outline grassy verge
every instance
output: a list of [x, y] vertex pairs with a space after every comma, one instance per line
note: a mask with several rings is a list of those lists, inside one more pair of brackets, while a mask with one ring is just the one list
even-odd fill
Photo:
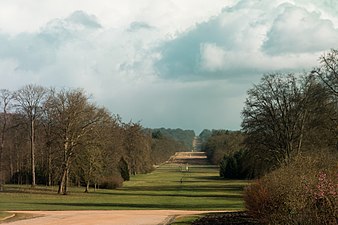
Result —
[[[26, 214], [22, 213], [15, 213], [15, 214], [4, 212], [0, 212], [0, 224], [4, 223], [8, 223], [13, 222], [18, 220], [22, 220], [34, 218], [38, 217], [39, 215]], [[7, 216], [3, 217], [1, 217], [1, 214], [7, 214]]]
[[6, 218], [12, 215], [11, 213], [5, 212], [1, 212], [0, 210], [0, 222]]
[[246, 181], [226, 181], [218, 179], [218, 168], [213, 166], [190, 166], [190, 172], [181, 172], [178, 166], [174, 165], [164, 165], [155, 170], [154, 173], [138, 175], [131, 178], [132, 180], [124, 183], [124, 187], [116, 190], [99, 190], [88, 193], [83, 193], [84, 188], [70, 188], [70, 194], [65, 196], [56, 194], [57, 188], [51, 187], [39, 186], [33, 189], [29, 186], [7, 185], [4, 192], [0, 193], [0, 211], [19, 210], [100, 210], [123, 209], [169, 209], [192, 210], [237, 210], [243, 208], [242, 192], [247, 183]]
[[204, 216], [205, 215], [192, 215], [188, 216], [178, 217], [170, 224], [173, 225], [191, 225], [192, 223], [193, 222], [198, 219]]

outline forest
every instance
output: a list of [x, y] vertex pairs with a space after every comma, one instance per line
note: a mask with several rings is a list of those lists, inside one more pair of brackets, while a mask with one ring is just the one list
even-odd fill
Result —
[[[58, 193], [67, 195], [67, 187], [71, 185], [84, 186], [87, 193], [90, 186], [105, 188], [115, 188], [121, 186], [124, 180], [129, 180], [131, 175], [150, 172], [155, 164], [159, 164], [165, 161], [179, 149], [184, 150], [188, 148], [181, 142], [174, 140], [170, 135], [162, 134], [165, 130], [157, 130], [145, 129], [138, 123], [124, 123], [118, 115], [111, 114], [106, 108], [96, 105], [82, 89], [64, 89], [58, 90], [30, 84], [16, 91], [0, 90], [0, 104], [1, 108], [0, 119], [1, 130], [0, 157], [0, 190], [3, 190], [5, 183], [24, 184], [31, 184], [33, 187], [38, 184], [49, 185], [59, 185]], [[186, 132], [180, 129], [180, 134]]]

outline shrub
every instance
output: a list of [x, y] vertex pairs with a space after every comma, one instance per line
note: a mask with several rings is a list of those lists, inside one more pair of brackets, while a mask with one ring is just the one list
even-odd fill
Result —
[[310, 184], [305, 184], [304, 186], [310, 203], [308, 212], [312, 211], [314, 213], [313, 215], [319, 225], [320, 221], [323, 224], [338, 224], [338, 218], [337, 220], [338, 213], [338, 209], [337, 205], [338, 201], [338, 185], [337, 180], [338, 173], [334, 175], [336, 179], [333, 177], [322, 171], [317, 174], [317, 178], [314, 183]]
[[244, 168], [245, 160], [244, 162], [245, 152], [244, 150], [240, 150], [229, 156], [224, 156], [221, 162], [220, 163], [220, 176], [227, 179], [241, 179], [250, 178], [249, 172], [248, 170]]
[[124, 181], [129, 181], [130, 179], [130, 175], [129, 168], [128, 164], [124, 158], [121, 158], [120, 162], [119, 163], [118, 168], [122, 178], [123, 178]]
[[237, 160], [234, 156], [228, 158], [227, 163], [225, 167], [224, 176], [224, 178], [228, 178], [233, 179], [238, 177], [239, 172], [239, 168]]
[[115, 189], [123, 186], [123, 179], [121, 177], [115, 176], [113, 177], [107, 177], [102, 180], [100, 184], [100, 188], [105, 189]]
[[336, 160], [336, 155], [332, 156], [326, 155], [297, 156], [294, 161], [288, 165], [284, 166], [262, 178], [246, 189], [244, 195], [245, 205], [250, 214], [264, 224], [326, 224], [337, 224], [337, 194], [338, 190]]
[[267, 214], [272, 211], [271, 210], [272, 205], [271, 200], [271, 196], [270, 196], [268, 188], [264, 185], [263, 185], [262, 181], [257, 181], [250, 186], [245, 190], [244, 199], [246, 208], [250, 213], [253, 217], [258, 219], [264, 224], [268, 223], [267, 217], [263, 216]]

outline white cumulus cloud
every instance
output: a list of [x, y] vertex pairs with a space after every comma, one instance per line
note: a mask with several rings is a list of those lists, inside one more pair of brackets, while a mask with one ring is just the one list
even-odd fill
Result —
[[283, 11], [274, 21], [271, 28], [267, 34], [267, 38], [262, 47], [268, 54], [282, 54], [316, 52], [326, 50], [337, 46], [338, 34], [338, 29], [335, 29], [332, 21], [325, 19], [321, 19], [320, 13], [316, 12], [311, 12], [303, 8], [296, 7], [292, 5], [284, 7]]
[[[156, 65], [162, 77], [169, 79], [194, 80], [207, 79], [224, 79], [233, 80], [240, 77], [277, 71], [299, 71], [308, 70], [316, 65], [318, 57], [325, 51], [338, 47], [338, 29], [335, 20], [329, 20], [327, 8], [315, 1], [299, 1], [241, 0], [236, 4], [224, 8], [220, 14], [205, 22], [199, 23], [193, 28], [160, 45], [161, 59]], [[321, 6], [321, 8], [314, 8], [314, 6]]]

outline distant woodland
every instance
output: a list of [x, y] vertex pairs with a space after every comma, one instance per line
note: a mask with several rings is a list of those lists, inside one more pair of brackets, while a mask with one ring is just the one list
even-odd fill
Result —
[[172, 139], [182, 144], [182, 151], [186, 151], [191, 150], [192, 146], [193, 140], [195, 137], [195, 132], [192, 130], [184, 130], [179, 128], [175, 129], [165, 128], [159, 128], [157, 129], [152, 129], [152, 132], [160, 133], [167, 137]]

